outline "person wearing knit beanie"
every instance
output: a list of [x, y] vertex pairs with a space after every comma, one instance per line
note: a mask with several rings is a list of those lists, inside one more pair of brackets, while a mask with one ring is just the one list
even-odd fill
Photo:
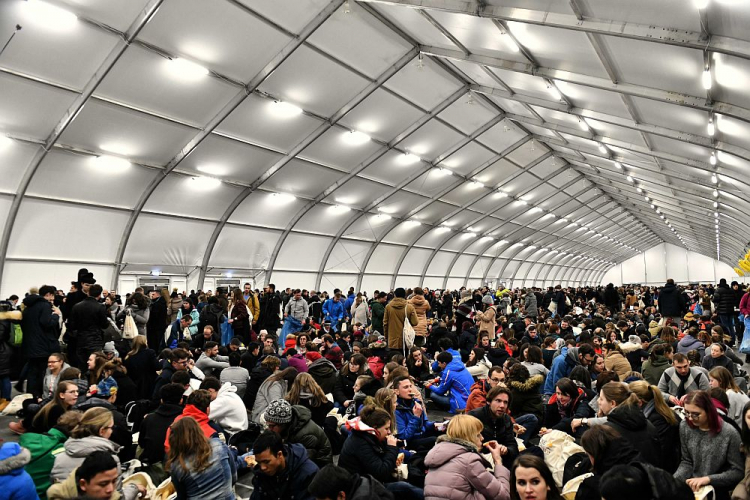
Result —
[[263, 419], [268, 423], [285, 425], [288, 424], [292, 421], [292, 407], [290, 403], [283, 399], [276, 399], [271, 402], [265, 411]]

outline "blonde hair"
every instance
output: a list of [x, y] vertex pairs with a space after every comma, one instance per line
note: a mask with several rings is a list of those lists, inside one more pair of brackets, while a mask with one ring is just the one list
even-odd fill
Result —
[[629, 387], [632, 393], [636, 395], [641, 400], [647, 403], [653, 400], [655, 405], [655, 409], [659, 414], [663, 416], [668, 423], [673, 426], [678, 423], [677, 419], [674, 413], [667, 405], [660, 390], [656, 387], [658, 386], [650, 385], [644, 380], [630, 382]]
[[111, 411], [102, 407], [95, 407], [87, 410], [83, 415], [80, 421], [76, 426], [71, 433], [71, 437], [78, 439], [81, 438], [91, 436], [99, 436], [101, 429], [109, 424], [113, 419], [113, 415]]
[[127, 354], [125, 358], [126, 360], [135, 355], [143, 349], [148, 349], [147, 341], [147, 337], [144, 335], [136, 335], [132, 342], [131, 349]]
[[453, 439], [457, 439], [473, 443], [477, 434], [483, 430], [483, 425], [479, 419], [470, 415], [460, 414], [462, 415], [457, 415], [450, 420], [446, 432], [447, 436]]
[[632, 393], [628, 385], [623, 382], [613, 381], [604, 385], [600, 391], [603, 397], [608, 401], [614, 401], [618, 406], [625, 405], [637, 405], [639, 397]]
[[375, 394], [373, 400], [374, 405], [383, 409], [389, 413], [391, 417], [391, 430], [395, 433], [396, 429], [395, 406], [392, 401], [393, 395], [397, 392], [393, 389], [387, 388], [380, 388]]
[[309, 373], [303, 372], [298, 374], [285, 398], [291, 405], [300, 405], [301, 393], [306, 392], [311, 394], [310, 403], [311, 407], [318, 407], [322, 404], [328, 401], [322, 389], [312, 376]]

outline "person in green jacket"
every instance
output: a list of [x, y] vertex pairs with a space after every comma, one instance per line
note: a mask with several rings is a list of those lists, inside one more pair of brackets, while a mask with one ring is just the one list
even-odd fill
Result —
[[384, 334], [383, 329], [383, 319], [385, 311], [385, 306], [387, 295], [385, 292], [380, 292], [371, 303], [371, 310], [372, 316], [371, 320], [372, 330]]
[[71, 410], [62, 415], [55, 426], [45, 434], [27, 432], [20, 436], [19, 444], [24, 448], [28, 449], [31, 454], [31, 461], [25, 467], [26, 472], [31, 476], [40, 499], [45, 499], [47, 490], [51, 486], [50, 475], [56, 456], [60, 453], [64, 453], [64, 444], [72, 431], [81, 420], [82, 412], [75, 410]]
[[642, 364], [642, 374], [644, 379], [651, 385], [658, 385], [662, 375], [666, 369], [670, 367], [672, 362], [673, 349], [671, 345], [667, 344], [656, 344], [651, 350], [649, 359]]

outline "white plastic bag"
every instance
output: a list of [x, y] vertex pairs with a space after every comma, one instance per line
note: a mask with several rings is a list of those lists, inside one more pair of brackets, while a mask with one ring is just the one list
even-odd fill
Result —
[[551, 430], [541, 438], [539, 445], [543, 451], [545, 462], [550, 469], [557, 485], [561, 489], [565, 464], [568, 458], [576, 453], [584, 452], [583, 448], [575, 443], [573, 437], [559, 430]]

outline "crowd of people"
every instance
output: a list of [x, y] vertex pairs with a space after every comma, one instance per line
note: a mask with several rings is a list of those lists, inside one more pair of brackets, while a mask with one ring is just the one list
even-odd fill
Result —
[[[272, 283], [257, 291], [248, 284], [234, 290], [200, 291], [136, 290], [123, 296], [104, 290], [84, 268], [66, 295], [47, 284], [0, 304], [0, 407], [20, 417], [9, 424], [20, 440], [0, 447], [0, 492], [14, 491], [12, 498], [126, 498], [233, 499], [238, 477], [252, 482], [252, 499], [520, 499], [524, 500], [591, 499], [747, 499], [750, 495], [750, 406], [743, 358], [750, 348], [741, 344], [750, 316], [750, 296], [739, 283], [682, 287], [669, 280], [663, 287], [489, 288], [434, 291], [420, 287], [376, 292], [276, 290]], [[20, 396], [12, 399], [12, 379]]]

